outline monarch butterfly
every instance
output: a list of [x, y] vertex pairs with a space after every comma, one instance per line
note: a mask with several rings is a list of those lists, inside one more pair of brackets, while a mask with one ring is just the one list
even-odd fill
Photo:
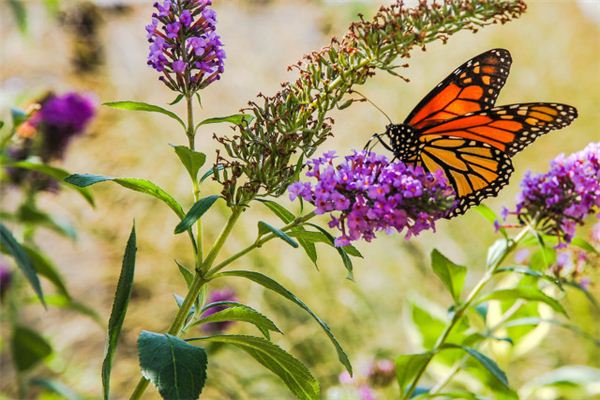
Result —
[[554, 103], [526, 103], [494, 107], [495, 101], [508, 76], [512, 60], [509, 51], [504, 49], [492, 49], [477, 56], [461, 65], [422, 99], [402, 124], [389, 124], [383, 136], [387, 137], [389, 144], [379, 135], [373, 135], [398, 159], [408, 164], [421, 166], [431, 173], [441, 169], [456, 192], [458, 203], [447, 219], [465, 213], [471, 206], [479, 204], [485, 198], [496, 195], [508, 182], [510, 176], [514, 170], [511, 161], [511, 156], [522, 150], [540, 136], [550, 131], [568, 126], [577, 116], [577, 110], [569, 105]]

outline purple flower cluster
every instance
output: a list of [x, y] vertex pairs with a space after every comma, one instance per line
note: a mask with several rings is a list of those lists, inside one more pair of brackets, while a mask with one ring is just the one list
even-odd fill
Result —
[[[11, 161], [22, 161], [32, 156], [37, 156], [45, 162], [63, 158], [66, 151], [73, 138], [83, 134], [96, 113], [96, 102], [93, 96], [81, 94], [74, 92], [69, 92], [62, 95], [49, 94], [32, 108], [27, 115], [27, 120], [21, 123], [17, 128], [16, 140], [10, 144], [6, 150], [6, 156]], [[6, 168], [7, 174], [11, 182], [17, 184], [27, 180], [33, 189], [54, 191], [58, 190], [58, 185], [54, 180], [40, 173], [16, 168]]]
[[[227, 288], [211, 292], [208, 298], [208, 303], [227, 301], [237, 302], [238, 300], [233, 289]], [[224, 321], [222, 322], [214, 322], [203, 324], [202, 327], [206, 332], [213, 334], [222, 332], [228, 328], [234, 321]], [[225, 309], [229, 307], [226, 305], [219, 305], [209, 308], [203, 312], [202, 317], [207, 317]]]
[[518, 203], [515, 210], [509, 214], [515, 214], [521, 222], [533, 221], [546, 233], [555, 235], [561, 240], [568, 243], [572, 240], [577, 224], [582, 224], [586, 216], [600, 211], [600, 143], [592, 143], [583, 150], [569, 156], [561, 155], [551, 162], [550, 170], [543, 174], [534, 175], [528, 172], [521, 184], [522, 190], [518, 198]]
[[291, 201], [299, 197], [315, 205], [317, 214], [339, 212], [338, 216], [332, 216], [329, 226], [340, 230], [342, 235], [335, 240], [336, 246], [344, 246], [363, 237], [367, 242], [375, 238], [375, 232], [383, 230], [390, 233], [394, 230], [400, 232], [405, 229], [407, 239], [426, 229], [435, 229], [435, 221], [445, 216], [454, 206], [454, 191], [448, 184], [442, 173], [430, 174], [420, 167], [408, 166], [399, 161], [389, 162], [386, 157], [370, 152], [355, 152], [338, 165], [334, 166], [335, 152], [330, 152], [308, 162], [309, 170], [306, 175], [317, 180], [317, 184], [295, 182], [288, 189]]
[[12, 273], [8, 265], [0, 261], [0, 300], [3, 300], [10, 287], [12, 280]]
[[218, 79], [224, 70], [225, 53], [220, 38], [216, 33], [216, 12], [211, 8], [212, 0], [165, 0], [153, 4], [157, 11], [152, 14], [152, 23], [146, 26], [147, 38], [150, 43], [148, 59], [148, 64], [163, 75], [160, 78], [170, 89], [185, 94], [194, 93]]

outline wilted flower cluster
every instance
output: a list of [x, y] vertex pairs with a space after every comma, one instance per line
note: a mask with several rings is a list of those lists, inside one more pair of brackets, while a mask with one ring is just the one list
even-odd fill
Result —
[[[8, 159], [12, 161], [21, 161], [35, 155], [45, 162], [63, 158], [66, 151], [73, 138], [83, 134], [96, 113], [96, 102], [93, 96], [81, 94], [74, 92], [69, 92], [62, 95], [49, 94], [31, 109], [28, 114], [23, 117], [27, 119], [17, 127], [16, 141], [10, 145], [6, 151]], [[37, 173], [15, 168], [7, 168], [8, 177], [14, 183], [20, 183], [26, 178], [32, 182], [34, 187], [40, 190], [57, 189], [55, 183], [45, 176]]]
[[[210, 293], [207, 303], [211, 303], [227, 301], [237, 302], [238, 300], [233, 289], [229, 288], [226, 288], [221, 290], [217, 290]], [[205, 331], [212, 334], [222, 332], [228, 328], [234, 321], [224, 321], [222, 322], [214, 322], [203, 324], [202, 327]], [[202, 317], [207, 317], [225, 309], [229, 307], [226, 305], [218, 305], [207, 309], [202, 315]]]
[[426, 229], [434, 229], [436, 220], [445, 216], [454, 207], [454, 193], [442, 174], [429, 174], [420, 167], [408, 166], [399, 161], [390, 163], [385, 156], [369, 152], [357, 152], [347, 157], [336, 167], [333, 161], [336, 157], [332, 151], [308, 162], [309, 170], [306, 175], [317, 180], [316, 184], [296, 182], [290, 186], [289, 193], [292, 200], [298, 197], [315, 204], [317, 214], [339, 212], [338, 216], [333, 216], [328, 226], [338, 228], [342, 235], [335, 240], [336, 246], [343, 246], [361, 238], [369, 241], [375, 237], [375, 232], [383, 230], [389, 233], [395, 230], [400, 232], [406, 229], [406, 238], [417, 234]]
[[153, 4], [157, 11], [152, 14], [152, 23], [146, 26], [148, 40], [150, 43], [148, 59], [148, 64], [163, 74], [160, 78], [170, 89], [185, 94], [194, 93], [218, 79], [224, 70], [224, 62], [225, 54], [220, 38], [216, 33], [216, 12], [211, 8], [212, 0], [164, 0]]
[[552, 161], [550, 170], [543, 174], [534, 175], [528, 172], [521, 184], [522, 190], [519, 196], [518, 203], [514, 212], [518, 218], [522, 222], [535, 220], [538, 227], [547, 233], [555, 235], [568, 244], [573, 238], [577, 224], [581, 224], [587, 215], [600, 211], [600, 143], [592, 143], [583, 150], [569, 156], [561, 155]]

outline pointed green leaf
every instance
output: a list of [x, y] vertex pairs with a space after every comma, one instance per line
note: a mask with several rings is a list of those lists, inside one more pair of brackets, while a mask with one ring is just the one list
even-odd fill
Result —
[[46, 307], [44, 296], [36, 271], [26, 251], [16, 240], [12, 234], [4, 225], [0, 223], [0, 246], [13, 256], [17, 265], [27, 279], [34, 290], [41, 303]]
[[19, 325], [15, 325], [11, 340], [11, 346], [14, 364], [19, 372], [25, 371], [33, 367], [54, 352], [49, 342], [36, 332], [27, 327]]
[[326, 237], [328, 243], [336, 249], [342, 260], [343, 264], [346, 269], [348, 274], [346, 278], [350, 280], [354, 280], [353, 273], [353, 266], [352, 262], [345, 249], [345, 247], [339, 247], [335, 246], [334, 241], [335, 240], [331, 234], [321, 227], [315, 224], [309, 223], [307, 225], [312, 226], [318, 230]]
[[86, 187], [98, 183], [108, 181], [112, 181], [126, 188], [152, 196], [164, 202], [170, 208], [181, 218], [183, 218], [185, 214], [181, 206], [171, 195], [155, 184], [148, 180], [136, 178], [117, 178], [113, 177], [89, 174], [74, 174], [63, 179], [67, 182], [79, 187]]
[[163, 114], [168, 116], [180, 123], [185, 130], [185, 124], [181, 118], [174, 113], [159, 106], [142, 102], [130, 101], [118, 101], [116, 102], [109, 102], [102, 104], [110, 107], [118, 109], [139, 111], [154, 112]]
[[291, 292], [274, 280], [263, 274], [252, 271], [238, 270], [236, 271], [228, 271], [222, 272], [214, 276], [213, 278], [229, 276], [233, 276], [245, 278], [261, 285], [266, 288], [271, 290], [291, 301], [303, 309], [313, 317], [318, 322], [329, 338], [335, 347], [337, 352], [339, 361], [344, 365], [349, 373], [352, 374], [352, 367], [348, 358], [343, 349], [331, 331], [328, 325], [319, 317], [303, 302]]
[[238, 321], [251, 323], [256, 326], [267, 339], [270, 339], [270, 331], [282, 333], [272, 321], [264, 315], [252, 308], [241, 303], [229, 301], [224, 301], [207, 304], [203, 309], [204, 311], [212, 307], [222, 306], [225, 305], [229, 307], [205, 317], [193, 323], [191, 326], [199, 325], [207, 323], [230, 321]]
[[202, 121], [197, 125], [196, 130], [200, 126], [209, 124], [222, 123], [230, 123], [236, 125], [242, 125], [242, 123], [248, 124], [255, 118], [251, 115], [245, 114], [234, 114], [229, 116], [209, 118]]
[[214, 167], [210, 169], [205, 173], [204, 173], [200, 179], [200, 182], [202, 182], [206, 180], [206, 179], [214, 174], [215, 170], [218, 172], [224, 169], [224, 166], [221, 164], [217, 164], [216, 168]]
[[433, 353], [428, 352], [425, 353], [402, 355], [395, 360], [396, 372], [396, 378], [402, 394], [405, 394], [407, 389], [417, 375], [419, 371], [427, 365], [433, 357]]
[[127, 310], [133, 286], [136, 254], [136, 235], [134, 226], [130, 234], [123, 259], [122, 266], [115, 294], [108, 326], [108, 331], [105, 351], [105, 355], [102, 367], [102, 373], [103, 395], [105, 400], [109, 400], [110, 382], [110, 375], [114, 355]]
[[41, 275], [45, 277], [54, 284], [58, 291], [68, 299], [72, 299], [65, 284], [63, 278], [58, 270], [51, 260], [49, 259], [37, 250], [31, 247], [23, 246], [23, 248], [28, 256], [35, 270]]
[[470, 347], [447, 343], [441, 346], [441, 350], [448, 349], [461, 349], [474, 359], [490, 373], [500, 382], [505, 386], [509, 388], [509, 385], [507, 377], [503, 370], [491, 359], [473, 348]]
[[489, 269], [490, 268], [500, 262], [504, 258], [507, 253], [508, 249], [508, 241], [505, 239], [499, 239], [493, 243], [488, 250], [486, 263]]
[[18, 162], [10, 163], [5, 166], [16, 168], [20, 168], [35, 171], [51, 177], [55, 179], [60, 183], [67, 182], [66, 187], [73, 189], [79, 192], [82, 197], [92, 206], [94, 206], [94, 200], [90, 191], [78, 185], [69, 184], [69, 182], [64, 179], [70, 175], [66, 170], [40, 163], [31, 161], [20, 161]]
[[508, 289], [502, 289], [496, 290], [488, 294], [477, 300], [476, 305], [490, 300], [511, 301], [519, 299], [525, 299], [525, 300], [542, 302], [548, 305], [556, 311], [566, 316], [567, 314], [565, 310], [559, 302], [553, 298], [547, 295], [535, 287], [525, 286]]
[[180, 102], [184, 97], [184, 95], [183, 94], [179, 94], [173, 101], [168, 104], [170, 105], [174, 105]]
[[142, 375], [156, 386], [163, 399], [167, 400], [198, 399], [206, 380], [207, 354], [203, 348], [194, 346], [179, 338], [168, 334], [160, 334], [147, 331], [142, 331], [138, 339], [138, 352]]
[[547, 281], [552, 283], [558, 287], [562, 290], [562, 285], [559, 279], [551, 275], [545, 274], [541, 272], [525, 267], [521, 266], [508, 266], [504, 267], [500, 267], [494, 271], [495, 274], [505, 272], [512, 272], [546, 280]]
[[455, 303], [459, 303], [467, 271], [466, 267], [454, 263], [436, 249], [434, 249], [431, 254], [433, 271], [440, 279], [450, 293]]
[[187, 231], [203, 214], [207, 212], [214, 203], [214, 202], [221, 197], [217, 195], [211, 195], [197, 201], [191, 208], [179, 224], [175, 227], [174, 233], [177, 234]]
[[185, 146], [173, 146], [174, 149], [177, 155], [194, 181], [197, 179], [198, 171], [204, 164], [206, 160], [206, 154], [192, 150]]
[[276, 236], [283, 240], [295, 248], [299, 247], [298, 243], [281, 230], [270, 225], [260, 220], [258, 223], [259, 235], [263, 235], [267, 233], [272, 233]]
[[17, 25], [21, 34], [27, 33], [28, 29], [28, 18], [27, 11], [25, 7], [25, 2], [21, 0], [9, 0], [8, 4], [10, 8], [17, 23]]
[[179, 261], [175, 260], [176, 263], [180, 272], [184, 279], [188, 288], [190, 287], [194, 278], [194, 274], [187, 268], [182, 264]]
[[262, 338], [258, 337], [239, 335], [219, 335], [197, 339], [207, 342], [223, 343], [233, 345], [244, 351], [265, 367], [274, 373], [287, 385], [290, 390], [298, 399], [307, 400], [318, 400], [320, 397], [320, 390], [318, 381], [314, 378], [306, 367], [297, 359], [276, 345]]

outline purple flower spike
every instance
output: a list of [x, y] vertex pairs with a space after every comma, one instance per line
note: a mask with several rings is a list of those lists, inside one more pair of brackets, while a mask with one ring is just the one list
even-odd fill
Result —
[[552, 161], [548, 172], [536, 175], [527, 173], [521, 184], [522, 191], [518, 197], [518, 203], [513, 213], [522, 222], [534, 221], [539, 228], [543, 229], [545, 233], [557, 236], [561, 242], [558, 247], [563, 247], [565, 243], [569, 243], [574, 237], [576, 226], [582, 224], [588, 215], [600, 212], [600, 143], [591, 143], [583, 150], [568, 156], [560, 155]]
[[[152, 16], [152, 21], [146, 28], [149, 47], [148, 64], [157, 71], [163, 74], [159, 79], [171, 89], [184, 94], [194, 93], [219, 79], [224, 70], [225, 53], [219, 35], [215, 33], [216, 25], [216, 12], [210, 8], [212, 2], [207, 0], [164, 0], [153, 4], [157, 11]], [[172, 73], [179, 75], [176, 80], [172, 77]]]
[[[238, 300], [233, 289], [227, 288], [226, 289], [218, 290], [211, 292], [208, 298], [208, 303], [222, 302], [223, 301], [237, 302]], [[213, 322], [202, 325], [202, 328], [207, 332], [213, 334], [222, 332], [232, 325], [234, 321], [224, 321], [222, 322]], [[225, 309], [228, 308], [228, 305], [219, 305], [207, 309], [202, 315], [202, 317], [207, 317]]]
[[447, 215], [455, 205], [453, 190], [441, 174], [426, 173], [422, 168], [408, 166], [399, 161], [391, 163], [383, 156], [370, 152], [356, 152], [337, 165], [333, 164], [336, 157], [332, 151], [308, 162], [309, 169], [305, 176], [317, 179], [317, 184], [296, 182], [288, 188], [291, 201], [299, 197], [315, 205], [317, 214], [333, 213], [329, 226], [340, 230], [341, 234], [335, 241], [335, 245], [341, 247], [361, 238], [367, 241], [373, 240], [377, 231], [391, 232], [395, 230], [401, 233], [405, 228], [407, 239], [427, 229], [435, 229], [435, 221]]

